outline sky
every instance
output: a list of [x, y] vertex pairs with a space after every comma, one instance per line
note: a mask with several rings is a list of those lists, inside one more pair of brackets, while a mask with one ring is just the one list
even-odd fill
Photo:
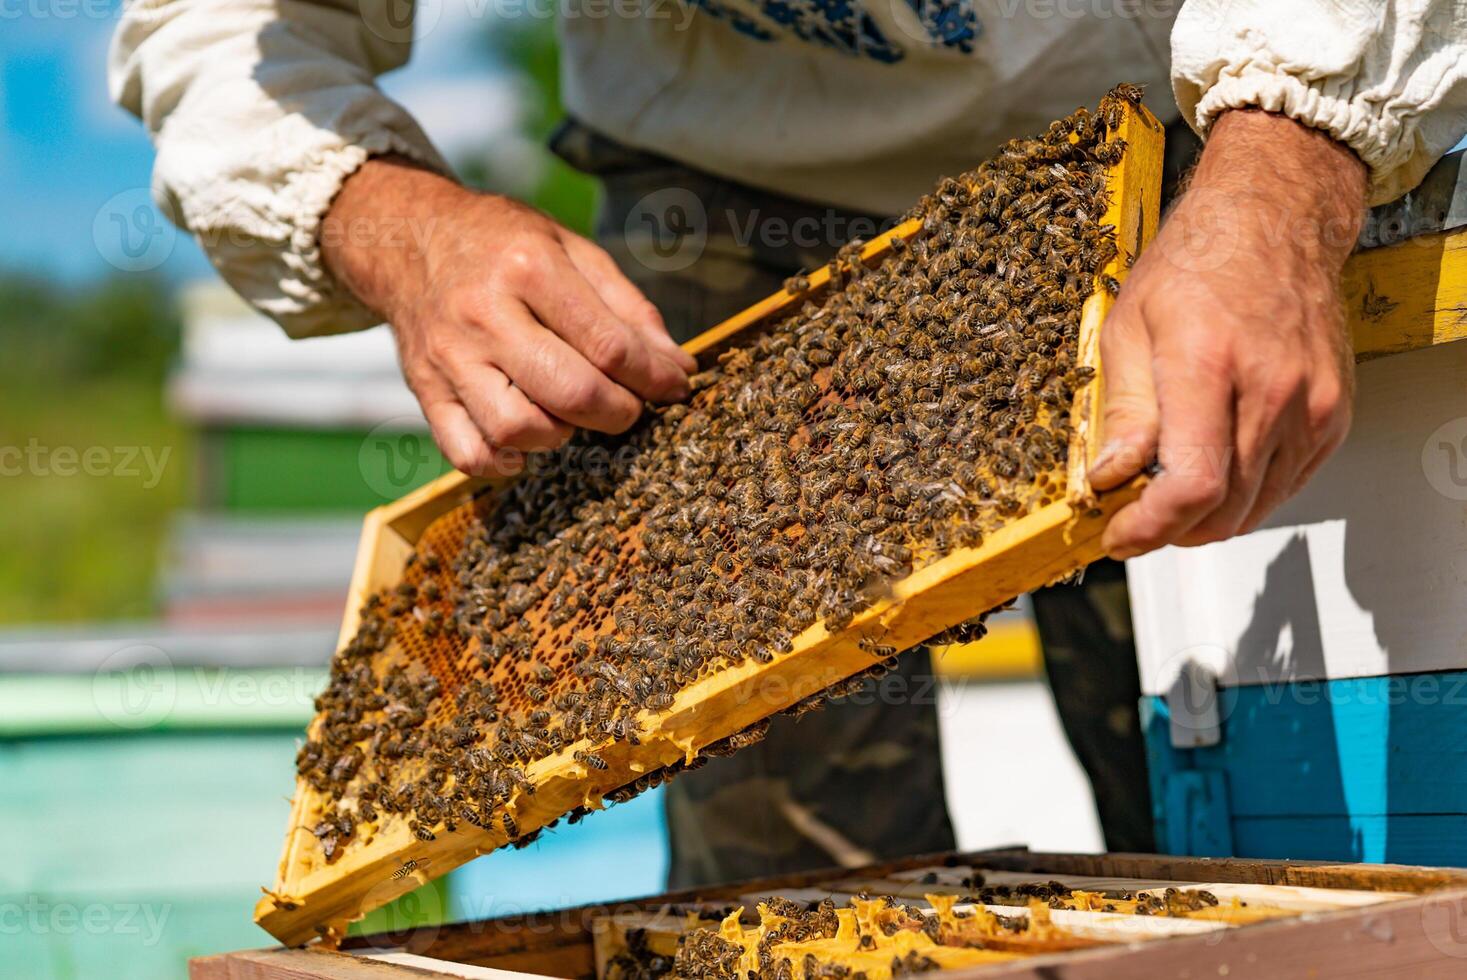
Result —
[[[162, 249], [132, 255], [118, 254], [108, 221], [131, 222], [136, 228], [164, 228], [148, 198], [153, 149], [140, 123], [108, 100], [105, 81], [106, 53], [121, 4], [115, 0], [5, 0], [0, 3], [0, 269], [28, 271], [79, 283], [132, 265], [155, 267], [178, 281], [212, 274], [200, 250], [185, 235], [158, 236]], [[412, 64], [384, 80], [384, 88], [413, 111], [451, 161], [479, 151], [513, 127], [519, 107], [518, 86], [489, 60], [479, 39], [494, 11], [482, 0], [444, 0], [422, 5], [431, 14], [420, 23]]]

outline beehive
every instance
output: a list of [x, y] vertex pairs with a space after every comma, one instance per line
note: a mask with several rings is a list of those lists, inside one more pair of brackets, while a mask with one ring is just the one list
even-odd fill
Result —
[[[1032, 976], [1095, 958], [1103, 965], [1096, 975], [1143, 975], [1133, 962], [1117, 962], [1142, 947], [1189, 939], [1202, 942], [1245, 941], [1256, 926], [1271, 924], [1288, 931], [1325, 914], [1377, 908], [1412, 897], [1406, 886], [1365, 885], [1370, 868], [1351, 869], [1354, 882], [1330, 882], [1327, 887], [1245, 883], [1232, 877], [1233, 868], [1192, 867], [1200, 876], [1174, 875], [1165, 858], [1138, 858], [1152, 868], [1127, 868], [1113, 875], [1094, 867], [1044, 876], [1027, 871], [950, 861], [885, 873], [812, 873], [798, 888], [749, 884], [722, 898], [592, 913], [590, 923], [597, 980], [751, 980], [849, 980], [862, 975], [873, 980], [920, 972], [957, 971]], [[1091, 864], [1125, 866], [1127, 856], [1091, 858]]]
[[[345, 923], [475, 856], [527, 835], [571, 811], [598, 808], [606, 797], [653, 774], [697, 758], [701, 752], [873, 665], [872, 647], [903, 649], [1073, 571], [1099, 557], [1099, 536], [1109, 515], [1135, 497], [1135, 486], [1096, 498], [1087, 489], [1083, 470], [1094, 449], [1101, 381], [1098, 376], [1079, 390], [1073, 402], [1067, 470], [1045, 475], [1046, 490], [1028, 510], [987, 534], [979, 546], [948, 549], [891, 586], [889, 594], [832, 631], [817, 622], [792, 639], [788, 653], [704, 673], [659, 708], [639, 713], [636, 739], [581, 739], [527, 764], [510, 802], [484, 827], [463, 821], [431, 828], [391, 812], [358, 822], [354, 833], [315, 835], [330, 802], [304, 779], [298, 785], [279, 876], [256, 910], [257, 922], [288, 944], [341, 933]], [[485, 481], [452, 475], [368, 516], [341, 641], [343, 649], [354, 639], [367, 598], [405, 583], [430, 615], [447, 610], [450, 571], [472, 524], [489, 519], [508, 481]], [[1123, 147], [1105, 173], [1107, 210], [1099, 222], [1113, 227], [1117, 247], [1083, 308], [1077, 354], [1079, 364], [1096, 366], [1098, 329], [1111, 302], [1111, 291], [1097, 284], [1121, 281], [1157, 222], [1162, 129], [1140, 105], [1122, 102], [1106, 140]], [[547, 672], [546, 690], [526, 698], [535, 682], [523, 669], [488, 668], [503, 700], [539, 704], [554, 693], [573, 660], [567, 653], [576, 638], [612, 630], [610, 608], [593, 608], [552, 626], [547, 609], [529, 608], [522, 614], [534, 630], [536, 658]], [[473, 640], [439, 628], [400, 631], [379, 657], [410, 668], [449, 695], [482, 678]], [[706, 365], [720, 352], [786, 316], [828, 289], [830, 272], [823, 268], [687, 344]], [[923, 232], [920, 218], [900, 225], [860, 249], [864, 264], [876, 265], [898, 244]], [[616, 561], [629, 561], [636, 528], [627, 528]], [[328, 724], [319, 716], [310, 730], [314, 740]]]

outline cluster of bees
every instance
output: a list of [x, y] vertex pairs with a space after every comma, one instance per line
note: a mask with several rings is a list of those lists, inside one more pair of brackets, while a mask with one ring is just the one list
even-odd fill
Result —
[[857, 896], [848, 909], [838, 909], [832, 898], [807, 903], [780, 897], [767, 898], [758, 905], [756, 925], [741, 910], [680, 934], [673, 958], [656, 954], [646, 942], [628, 941], [626, 950], [606, 974], [607, 980], [656, 980], [666, 976], [694, 980], [872, 980], [976, 965], [973, 959], [953, 950], [987, 950], [1034, 955], [1091, 945], [1095, 942], [1068, 933], [1051, 921], [1047, 910], [1072, 909], [1140, 915], [1187, 917], [1216, 908], [1219, 900], [1207, 890], [1167, 888], [1160, 894], [1124, 892], [1114, 894], [1116, 905], [1100, 903], [1098, 894], [1072, 890], [1055, 881], [986, 888], [968, 897], [927, 895], [932, 911], [919, 910], [891, 896]]
[[[517, 845], [533, 838], [515, 825], [515, 801], [535, 791], [526, 767], [568, 749], [589, 774], [607, 767], [602, 753], [613, 743], [638, 744], [648, 714], [666, 710], [692, 682], [733, 664], [774, 661], [813, 623], [838, 632], [915, 568], [957, 548], [977, 546], [996, 526], [1062, 495], [1071, 401], [1091, 372], [1075, 362], [1082, 307], [1116, 252], [1113, 229], [1105, 225], [1106, 171], [1122, 151], [1106, 134], [1140, 90], [1125, 87], [1106, 97], [1096, 115], [1081, 109], [1036, 138], [1010, 142], [990, 161], [960, 178], [944, 180], [912, 213], [922, 230], [873, 262], [852, 242], [829, 264], [830, 286], [757, 336], [724, 351], [694, 382], [688, 403], [653, 409], [624, 436], [581, 434], [549, 464], [483, 500], [457, 542], [420, 551], [401, 585], [367, 603], [357, 636], [336, 656], [316, 727], [298, 757], [298, 769], [330, 804], [315, 830], [328, 857], [382, 811], [404, 815], [420, 839], [465, 824], [498, 830]], [[764, 727], [756, 726], [670, 769], [652, 772], [606, 798], [622, 801], [687, 767], [759, 740]], [[861, 639], [878, 673], [898, 651], [871, 634]], [[428, 646], [444, 650], [449, 674], [400, 653]], [[802, 712], [861, 681], [795, 705]], [[803, 275], [786, 285], [794, 292], [809, 286]], [[982, 635], [977, 620], [957, 635]]]
[[[1085, 902], [1086, 907], [1100, 912], [1123, 912], [1134, 915], [1184, 917], [1190, 913], [1218, 907], [1220, 903], [1216, 895], [1205, 889], [1181, 889], [1169, 887], [1159, 893], [1147, 891], [1139, 892], [1126, 890], [1105, 893], [1105, 897], [1098, 897], [1096, 893], [1080, 893], [1095, 900]], [[1077, 892], [1058, 881], [1024, 883], [1017, 885], [983, 885], [980, 874], [972, 886], [972, 893], [962, 898], [962, 902], [986, 905], [1011, 905], [1015, 899], [1038, 900], [1053, 909], [1076, 908]]]
[[[763, 927], [753, 934], [752, 957], [746, 944], [731, 940], [723, 927], [702, 927], [682, 934], [670, 969], [663, 974], [685, 980], [791, 980], [797, 973], [801, 980], [867, 980], [868, 972], [841, 961], [836, 943], [823, 943], [822, 957], [799, 946], [837, 938], [842, 932], [842, 923], [834, 901], [828, 898], [812, 904], [773, 896], [760, 904], [758, 915]], [[875, 955], [852, 958], [863, 962], [878, 961], [881, 977], [898, 977], [941, 970], [943, 965], [928, 952], [914, 948], [889, 948], [885, 942], [906, 931], [923, 936], [932, 947], [958, 944], [958, 938], [945, 932], [942, 919], [905, 905], [891, 896], [857, 900], [867, 906], [865, 929], [858, 926], [849, 952], [867, 952]], [[1027, 923], [1019, 917], [1004, 919], [994, 916], [991, 927], [1018, 934], [1026, 931]], [[642, 980], [656, 980], [652, 971], [663, 961], [645, 956], [640, 962]], [[793, 949], [800, 960], [798, 972], [789, 957]]]

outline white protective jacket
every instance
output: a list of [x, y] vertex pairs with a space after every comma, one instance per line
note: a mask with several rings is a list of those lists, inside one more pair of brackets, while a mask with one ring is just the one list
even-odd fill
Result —
[[[1150, 84], [1160, 116], [1176, 116], [1155, 93], [1169, 81], [1182, 116], [1201, 134], [1227, 108], [1259, 105], [1326, 131], [1351, 146], [1370, 167], [1373, 204], [1407, 192], [1467, 130], [1467, 0], [555, 0], [559, 5], [565, 97], [570, 111], [592, 127], [622, 142], [753, 186], [835, 206], [884, 213], [904, 211], [940, 176], [968, 170], [1007, 138], [1033, 133], [1122, 80]], [[374, 77], [406, 62], [411, 45], [410, 0], [136, 0], [125, 9], [111, 51], [109, 78], [114, 99], [143, 119], [158, 145], [153, 191], [161, 206], [199, 237], [225, 280], [295, 337], [355, 330], [377, 322], [324, 270], [316, 238], [320, 220], [344, 180], [371, 155], [394, 151], [446, 171], [447, 165], [409, 115], [375, 88]], [[528, 9], [556, 9], [548, 0]]]

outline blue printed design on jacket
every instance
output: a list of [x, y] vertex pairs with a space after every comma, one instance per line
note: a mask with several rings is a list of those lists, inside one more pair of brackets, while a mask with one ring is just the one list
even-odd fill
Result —
[[905, 0], [934, 44], [956, 49], [964, 53], [973, 53], [973, 43], [981, 32], [981, 25], [973, 11], [972, 0]]
[[[805, 42], [823, 45], [848, 56], [865, 57], [883, 63], [897, 63], [906, 56], [902, 47], [887, 37], [859, 0], [751, 0], [760, 16], [752, 16], [726, 0], [688, 0], [698, 9], [730, 25], [734, 30], [756, 40], [769, 41], [782, 33], [791, 34]], [[930, 45], [970, 53], [983, 28], [973, 9], [973, 0], [876, 0], [876, 2], [905, 3], [923, 30], [923, 39]]]

